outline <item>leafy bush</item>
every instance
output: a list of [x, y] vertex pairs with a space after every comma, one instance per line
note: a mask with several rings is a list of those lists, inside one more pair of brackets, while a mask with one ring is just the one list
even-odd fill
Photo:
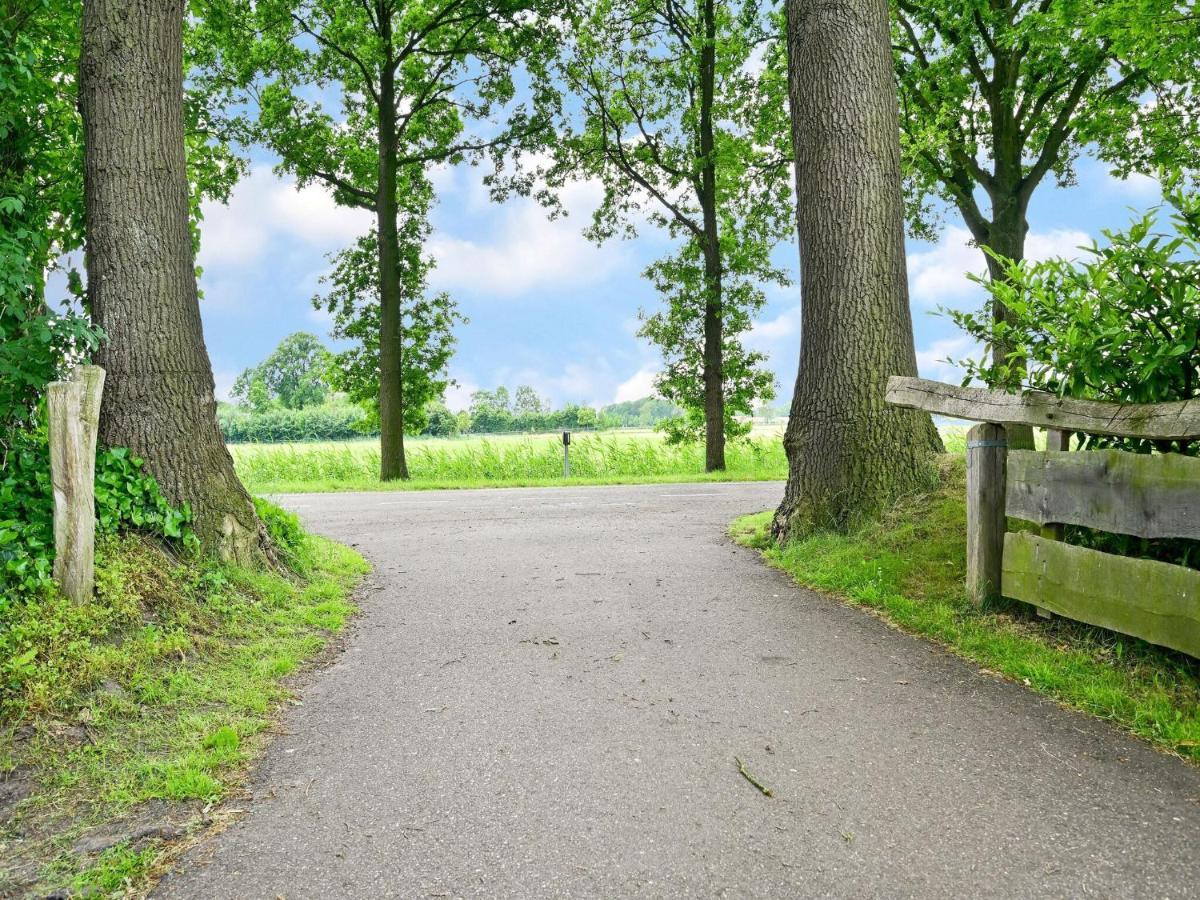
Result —
[[[19, 432], [12, 437], [4, 458], [3, 477], [0, 481], [0, 621], [7, 605], [22, 595], [35, 595], [50, 584], [54, 556], [53, 497], [46, 434]], [[156, 481], [143, 470], [143, 461], [131, 455], [126, 448], [114, 448], [97, 452], [95, 489], [98, 534], [107, 535], [129, 528], [179, 542], [184, 547], [194, 547], [196, 539], [190, 527], [192, 518], [190, 508], [174, 509], [162, 495]]]
[[367, 414], [357, 405], [341, 402], [308, 407], [302, 409], [272, 408], [258, 411], [223, 405], [218, 409], [218, 420], [225, 439], [230, 443], [274, 443], [319, 440], [346, 440], [378, 433], [376, 428], [369, 427]]
[[257, 513], [272, 540], [276, 550], [291, 569], [304, 575], [302, 562], [308, 541], [308, 537], [296, 515], [263, 498], [255, 497], [254, 502]]
[[[1173, 210], [1170, 219], [1174, 234], [1156, 230], [1161, 208], [1152, 209], [1123, 232], [1104, 231], [1108, 246], [1087, 248], [1090, 259], [1079, 265], [1058, 258], [1036, 263], [1005, 261], [1006, 280], [982, 282], [992, 296], [1008, 309], [1007, 321], [994, 323], [989, 309], [979, 313], [947, 312], [951, 319], [989, 350], [988, 359], [962, 361], [969, 382], [974, 377], [991, 386], [1012, 390], [1034, 388], [1065, 396], [1144, 404], [1200, 398], [1200, 194], [1190, 196], [1168, 183], [1165, 200]], [[1140, 452], [1173, 451], [1197, 455], [1200, 445], [1165, 442], [1149, 443], [1090, 437], [1088, 447], [1115, 446]], [[997, 363], [989, 358], [994, 346], [1011, 347], [1007, 357]]]
[[[1007, 321], [995, 323], [989, 310], [977, 314], [952, 311], [947, 315], [988, 350], [987, 359], [962, 361], [968, 383], [974, 377], [991, 386], [1011, 390], [1035, 388], [1066, 396], [1140, 404], [1200, 399], [1200, 194], [1188, 195], [1169, 179], [1163, 196], [1171, 212], [1172, 233], [1157, 230], [1162, 207], [1150, 210], [1123, 232], [1104, 231], [1107, 245], [1087, 248], [1090, 259], [1078, 265], [1058, 258], [1036, 263], [1004, 261], [1006, 280], [983, 282], [992, 298], [1008, 308]], [[1147, 540], [1071, 526], [1065, 533], [1069, 542], [1114, 553], [1161, 560], [1200, 568], [1200, 542], [1184, 540]], [[1116, 448], [1139, 453], [1164, 452], [1200, 455], [1200, 442], [1139, 440], [1083, 435], [1082, 449]], [[998, 363], [990, 357], [992, 347], [1007, 346], [1012, 350]]]

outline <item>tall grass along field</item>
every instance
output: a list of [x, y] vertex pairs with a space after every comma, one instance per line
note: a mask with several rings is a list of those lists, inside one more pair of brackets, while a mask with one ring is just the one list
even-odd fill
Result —
[[[236, 445], [231, 447], [238, 473], [252, 492], [273, 492], [455, 487], [502, 485], [556, 484], [563, 482], [563, 448], [559, 436], [542, 436], [413, 441], [407, 450], [412, 481], [382, 485], [378, 480], [380, 453], [377, 440], [342, 443], [266, 445]], [[787, 465], [779, 434], [760, 435], [728, 445], [726, 472], [705, 476], [703, 445], [671, 446], [654, 433], [574, 435], [570, 448], [571, 484], [663, 480], [769, 480], [786, 478]]]

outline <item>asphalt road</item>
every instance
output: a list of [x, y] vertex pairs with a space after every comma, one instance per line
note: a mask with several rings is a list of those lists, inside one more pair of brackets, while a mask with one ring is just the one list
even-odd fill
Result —
[[[1061, 709], [850, 607], [796, 587], [723, 536], [729, 519], [776, 503], [780, 485], [703, 485], [312, 495], [284, 498], [313, 529], [357, 546], [377, 567], [363, 589], [363, 610], [344, 653], [311, 681], [257, 770], [245, 817], [191, 854], [157, 892], [168, 898], [490, 897], [1179, 897], [1200, 895], [1200, 773], [1097, 721]], [[738, 773], [735, 757], [775, 795], [766, 798]]]

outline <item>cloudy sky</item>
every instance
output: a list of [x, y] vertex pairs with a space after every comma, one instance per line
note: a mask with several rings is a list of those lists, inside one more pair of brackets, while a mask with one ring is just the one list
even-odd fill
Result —
[[[659, 362], [655, 349], [636, 337], [638, 309], [654, 309], [659, 298], [640, 275], [645, 265], [669, 249], [665, 236], [647, 231], [635, 241], [614, 241], [597, 248], [580, 235], [600, 194], [594, 184], [574, 184], [563, 197], [570, 215], [551, 222], [532, 200], [516, 199], [502, 205], [491, 203], [481, 184], [481, 170], [465, 166], [436, 172], [439, 199], [429, 249], [437, 261], [430, 287], [450, 291], [470, 321], [458, 330], [459, 346], [450, 371], [458, 385], [446, 399], [457, 409], [475, 389], [529, 384], [558, 404], [572, 402], [599, 405], [648, 395]], [[262, 360], [285, 335], [303, 329], [328, 338], [328, 319], [310, 305], [321, 275], [329, 270], [328, 254], [348, 245], [371, 226], [368, 212], [339, 208], [319, 186], [298, 191], [290, 179], [274, 176], [270, 156], [255, 155], [249, 176], [238, 185], [228, 205], [207, 205], [202, 230], [202, 313], [219, 396], [225, 397], [239, 371]], [[927, 377], [953, 379], [956, 374], [940, 361], [972, 349], [947, 320], [932, 315], [938, 306], [978, 307], [981, 293], [965, 276], [984, 269], [982, 254], [970, 245], [960, 218], [950, 212], [937, 243], [909, 242], [908, 269], [920, 369]], [[1118, 181], [1096, 162], [1081, 160], [1077, 186], [1063, 190], [1047, 184], [1036, 193], [1030, 217], [1029, 255], [1079, 257], [1078, 247], [1108, 228], [1125, 226], [1133, 210], [1153, 205], [1159, 197], [1150, 179]], [[799, 354], [799, 288], [770, 288], [769, 301], [747, 340], [769, 355], [782, 397], [790, 396]], [[795, 273], [798, 253], [794, 241], [776, 250], [777, 259]]]

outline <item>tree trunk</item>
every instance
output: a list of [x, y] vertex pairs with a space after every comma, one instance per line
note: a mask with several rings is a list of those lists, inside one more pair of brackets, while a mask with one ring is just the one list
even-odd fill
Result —
[[930, 484], [933, 455], [942, 445], [929, 415], [885, 405], [885, 386], [889, 375], [916, 375], [916, 361], [907, 291], [896, 100], [888, 38], [887, 0], [788, 0], [789, 94], [796, 165], [797, 213], [801, 263], [802, 326], [799, 370], [784, 444], [789, 462], [789, 478], [772, 526], [776, 537], [785, 538], [815, 527], [845, 527], [878, 511], [898, 495]]
[[84, 120], [88, 294], [93, 315], [109, 337], [97, 358], [107, 373], [99, 434], [103, 446], [126, 446], [143, 459], [165, 495], [174, 504], [191, 504], [201, 546], [225, 559], [245, 563], [261, 560], [270, 548], [251, 501], [237, 477], [216, 421], [213, 376], [203, 337], [195, 277], [184, 144], [182, 34], [185, 0], [84, 0], [80, 100]]
[[[1003, 180], [1002, 185], [992, 197], [993, 217], [986, 246], [1009, 260], [1018, 262], [1024, 259], [1025, 240], [1028, 232], [1025, 210], [1019, 199], [1015, 178]], [[1006, 427], [1009, 449], [1034, 449], [1033, 429], [1025, 424]], [[1013, 349], [1008, 343], [998, 343], [992, 347], [993, 363], [998, 365], [1005, 362]], [[990, 280], [1002, 281], [1007, 278], [1004, 268], [986, 253]], [[1008, 320], [1008, 310], [1000, 300], [992, 298], [992, 318], [998, 324]], [[1020, 162], [1019, 155], [1008, 168], [1013, 169], [1019, 178]], [[1024, 369], [1024, 360], [1018, 362]]]
[[[377, 227], [379, 244], [380, 314], [380, 389], [381, 480], [409, 479], [404, 444], [404, 409], [402, 376], [403, 348], [396, 184], [397, 178], [396, 113], [394, 76], [390, 66], [383, 66], [380, 81], [379, 128], [379, 192], [377, 202]], [[390, 14], [380, 9], [384, 42], [390, 42]]]
[[700, 151], [703, 158], [701, 202], [703, 218], [705, 304], [704, 317], [704, 399], [706, 435], [706, 472], [725, 470], [725, 393], [723, 371], [723, 337], [722, 270], [716, 209], [715, 144], [713, 126], [713, 111], [715, 91], [716, 35], [714, 0], [704, 0], [703, 8], [705, 39], [700, 56]]
[[705, 406], [706, 472], [725, 470], [725, 390], [723, 372], [723, 324], [721, 263], [717, 240], [714, 214], [712, 237], [706, 239], [705, 266], [706, 301], [704, 315], [704, 402]]

